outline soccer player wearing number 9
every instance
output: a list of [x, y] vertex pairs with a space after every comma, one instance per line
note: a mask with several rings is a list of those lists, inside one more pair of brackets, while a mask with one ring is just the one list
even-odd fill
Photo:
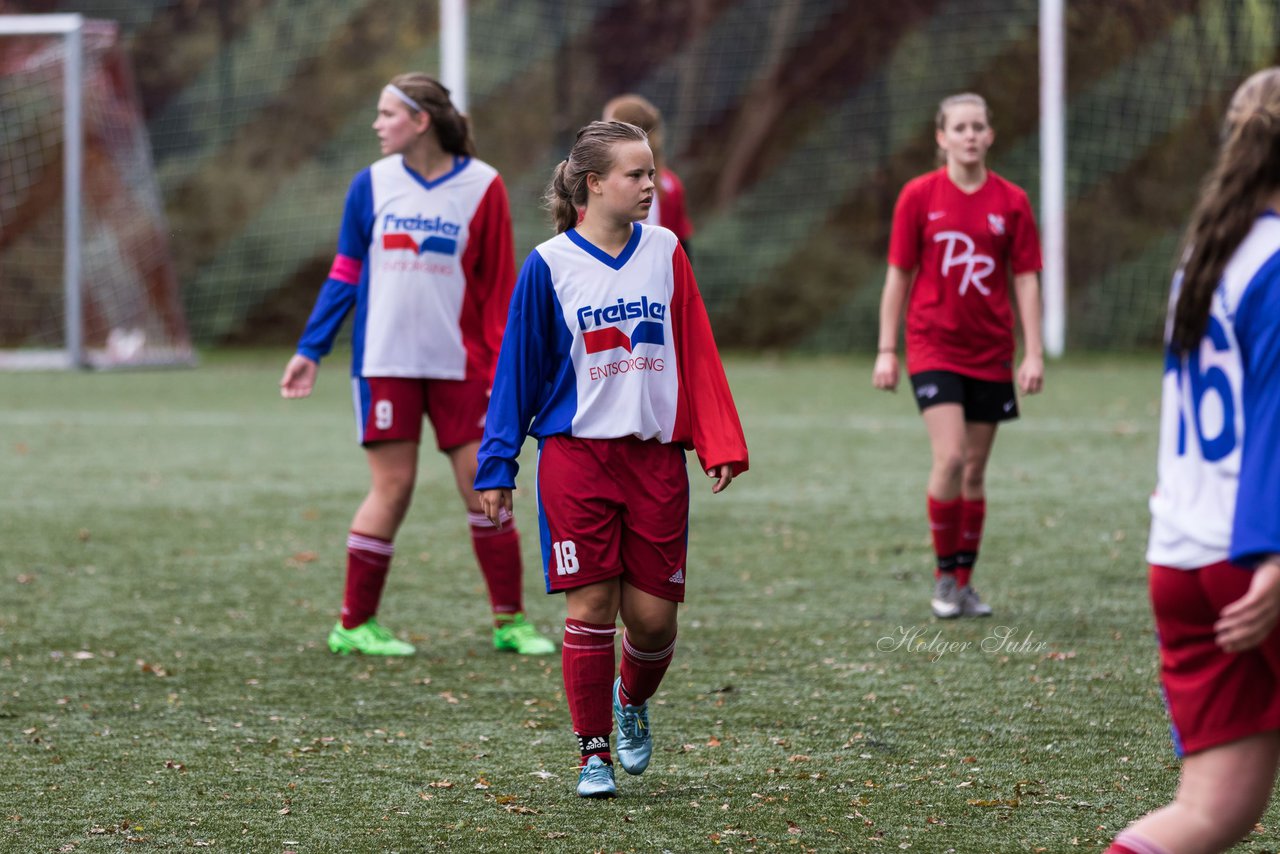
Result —
[[1040, 244], [1025, 191], [986, 168], [985, 157], [995, 138], [989, 111], [982, 96], [966, 93], [945, 98], [937, 112], [935, 137], [944, 166], [911, 181], [903, 188], [895, 208], [886, 277], [880, 311], [879, 350], [872, 374], [875, 387], [895, 391], [899, 378], [896, 337], [905, 306], [907, 370], [931, 442], [932, 464], [927, 487], [927, 513], [937, 561], [931, 609], [936, 617], [987, 616], [992, 612], [971, 584], [986, 515], [985, 472], [1000, 422], [1018, 418], [1013, 365], [1015, 351], [1014, 322], [1009, 283], [1011, 272], [1024, 339], [1024, 356], [1015, 376], [1024, 395], [1040, 392], [1043, 381], [1039, 284]]
[[1173, 281], [1161, 408], [1157, 488], [1150, 500], [1149, 583], [1159, 645], [1161, 681], [1182, 768], [1175, 801], [1135, 822], [1115, 839], [1108, 854], [1183, 854], [1224, 851], [1249, 834], [1267, 806], [1280, 764], [1280, 415], [1280, 67], [1253, 74], [1236, 90], [1227, 113], [1219, 155], [1187, 230], [1183, 266]]
[[[564, 683], [582, 765], [577, 790], [582, 797], [612, 797], [616, 792], [609, 735], [616, 719], [618, 761], [631, 775], [645, 771], [652, 748], [647, 706], [674, 655], [677, 610], [685, 592], [689, 488], [684, 448], [693, 448], [718, 493], [749, 466], [745, 440], [689, 262], [675, 235], [663, 227], [642, 225], [654, 195], [654, 161], [642, 129], [622, 122], [594, 122], [581, 130], [568, 158], [558, 166], [547, 195], [559, 233], [531, 253], [518, 278], [498, 364], [475, 483], [487, 515], [496, 520], [509, 511], [520, 449], [527, 435], [539, 437], [536, 495], [548, 592], [565, 592], [567, 616], [562, 651]], [[615, 682], [615, 623], [620, 614], [624, 627], [620, 676]]]
[[320, 359], [330, 351], [344, 318], [354, 308], [352, 383], [359, 441], [365, 447], [372, 487], [354, 517], [347, 542], [347, 572], [341, 619], [329, 632], [329, 649], [339, 654], [410, 655], [415, 649], [379, 624], [375, 617], [394, 550], [393, 542], [413, 497], [424, 414], [432, 421], [438, 448], [449, 457], [459, 492], [467, 507], [473, 548], [489, 591], [495, 648], [526, 654], [551, 654], [556, 648], [523, 618], [520, 547], [514, 524], [507, 518], [501, 528], [484, 517], [472, 485], [488, 394], [515, 274], [508, 200], [502, 180], [491, 166], [475, 158], [468, 121], [452, 103], [447, 89], [423, 73], [397, 75], [380, 93], [374, 125], [385, 156], [355, 177], [348, 193], [335, 261], [280, 385], [284, 398], [307, 397], [314, 386]]

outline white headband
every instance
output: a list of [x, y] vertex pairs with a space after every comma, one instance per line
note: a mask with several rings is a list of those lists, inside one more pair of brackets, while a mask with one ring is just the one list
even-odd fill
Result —
[[402, 101], [412, 110], [416, 112], [425, 112], [425, 109], [411, 97], [398, 87], [392, 84], [387, 84], [383, 90], [394, 95]]

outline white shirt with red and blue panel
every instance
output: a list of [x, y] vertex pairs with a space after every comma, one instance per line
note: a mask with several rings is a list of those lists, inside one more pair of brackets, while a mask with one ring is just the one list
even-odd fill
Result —
[[498, 364], [480, 452], [476, 489], [514, 488], [519, 450], [528, 434], [541, 439], [555, 435], [600, 439], [629, 437], [679, 444], [696, 452], [704, 471], [729, 463], [737, 474], [749, 467], [746, 442], [704, 306], [687, 257], [673, 233], [665, 228], [633, 224], [629, 242], [617, 257], [609, 256], [572, 228], [541, 244], [528, 257], [517, 280]]
[[355, 176], [348, 191], [338, 243], [338, 251], [298, 345], [298, 352], [317, 361], [330, 352], [345, 317], [354, 309], [352, 376], [445, 379], [490, 379], [495, 366], [515, 276], [509, 205], [505, 187], [495, 168], [475, 158], [456, 156], [448, 173], [429, 181], [408, 166], [399, 154], [379, 160]]
[[[1259, 217], [1228, 263], [1212, 301], [1206, 332], [1198, 348], [1183, 354], [1167, 344], [1161, 406], [1157, 488], [1150, 500], [1152, 519], [1147, 555], [1150, 564], [1190, 570], [1228, 560], [1247, 569], [1269, 555], [1280, 554], [1280, 361], [1280, 216], [1270, 211]], [[1179, 293], [1180, 275], [1175, 277], [1170, 306], [1170, 318]]]

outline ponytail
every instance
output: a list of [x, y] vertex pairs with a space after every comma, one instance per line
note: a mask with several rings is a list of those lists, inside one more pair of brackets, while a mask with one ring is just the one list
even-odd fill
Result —
[[[577, 209], [574, 203], [575, 189], [568, 184], [567, 176], [569, 160], [565, 159], [558, 164], [545, 194], [546, 204], [551, 213], [556, 233], [562, 233], [575, 226], [578, 221]], [[584, 177], [579, 183], [585, 183]]]

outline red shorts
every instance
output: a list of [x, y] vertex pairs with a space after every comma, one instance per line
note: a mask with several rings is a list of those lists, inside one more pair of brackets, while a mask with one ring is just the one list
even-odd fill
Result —
[[436, 436], [437, 446], [442, 452], [482, 439], [489, 394], [489, 383], [477, 380], [447, 380], [389, 377], [354, 377], [353, 390], [359, 442], [363, 445], [378, 441], [403, 440], [421, 443], [423, 414], [431, 420]]
[[655, 596], [678, 603], [684, 600], [688, 532], [689, 484], [684, 452], [681, 446], [631, 438], [593, 440], [554, 435], [541, 443], [537, 467], [537, 499], [547, 592], [558, 592], [616, 578]]
[[1172, 723], [1174, 747], [1180, 757], [1263, 732], [1280, 729], [1280, 626], [1257, 647], [1242, 653], [1227, 653], [1215, 644], [1213, 626], [1222, 608], [1246, 593], [1253, 573], [1224, 561], [1192, 571], [1152, 565], [1150, 569], [1149, 584], [1159, 643], [1162, 684]]

